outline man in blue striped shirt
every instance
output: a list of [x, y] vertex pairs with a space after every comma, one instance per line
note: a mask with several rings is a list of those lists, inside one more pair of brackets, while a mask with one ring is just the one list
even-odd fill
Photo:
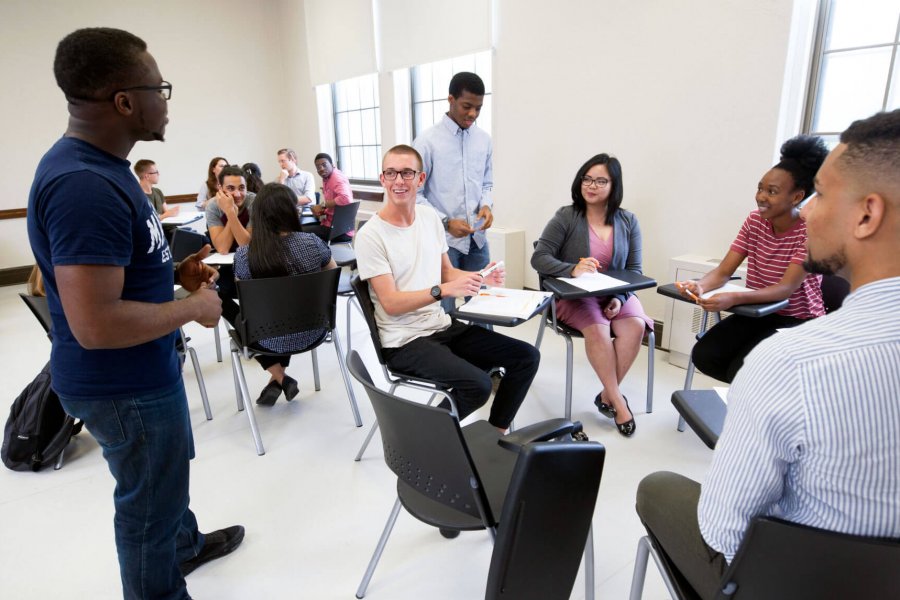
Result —
[[802, 211], [808, 229], [808, 271], [839, 274], [850, 281], [851, 291], [840, 310], [769, 338], [750, 354], [729, 391], [728, 415], [704, 486], [673, 473], [657, 472], [642, 480], [637, 493], [637, 513], [676, 567], [703, 598], [713, 597], [728, 561], [732, 560], [752, 519], [759, 516], [774, 516], [816, 528], [864, 536], [900, 538], [900, 306], [900, 109], [853, 123], [841, 136], [841, 142], [830, 154], [816, 176], [816, 193]]

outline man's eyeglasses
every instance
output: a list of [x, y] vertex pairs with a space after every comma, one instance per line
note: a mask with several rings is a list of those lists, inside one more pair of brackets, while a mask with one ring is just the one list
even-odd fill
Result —
[[382, 174], [386, 180], [392, 181], [396, 180], [397, 176], [400, 175], [403, 180], [411, 180], [420, 172], [410, 169], [404, 169], [400, 171], [392, 169], [388, 169], [384, 171], [383, 170]]
[[117, 93], [127, 91], [156, 91], [160, 93], [166, 101], [167, 100], [171, 99], [173, 87], [171, 83], [164, 81], [159, 85], [153, 86], [134, 86], [115, 90], [110, 97], [111, 101]]
[[588, 187], [595, 185], [600, 188], [605, 188], [609, 183], [609, 179], [603, 178], [593, 178], [586, 175], [581, 178], [581, 182], [583, 186]]

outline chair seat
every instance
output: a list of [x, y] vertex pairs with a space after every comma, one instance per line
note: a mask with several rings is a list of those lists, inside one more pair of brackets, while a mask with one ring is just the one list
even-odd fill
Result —
[[351, 273], [341, 271], [338, 287], [338, 295], [353, 295], [354, 293], [350, 283], [352, 275]]
[[356, 257], [353, 248], [348, 244], [335, 244], [330, 247], [332, 253], [332, 257], [335, 261], [337, 265], [341, 267], [348, 266], [355, 269], [356, 261]]
[[309, 351], [319, 346], [328, 340], [328, 330], [324, 333], [312, 344], [302, 350], [288, 353], [278, 352], [268, 349], [256, 344], [252, 345], [246, 345], [244, 344], [238, 331], [234, 329], [229, 329], [229, 334], [232, 340], [241, 348], [246, 348], [249, 352], [249, 358], [259, 355], [272, 356], [281, 356], [287, 354], [297, 354]]
[[[500, 432], [486, 421], [482, 420], [463, 427], [462, 432], [472, 457], [481, 475], [492, 513], [497, 516], [501, 515], [504, 501], [517, 457], [516, 453], [499, 446], [498, 441], [501, 436]], [[398, 479], [397, 492], [402, 504], [411, 515], [428, 524], [442, 529], [461, 530], [480, 530], [485, 528], [482, 520], [461, 513], [423, 495], [413, 486]]]

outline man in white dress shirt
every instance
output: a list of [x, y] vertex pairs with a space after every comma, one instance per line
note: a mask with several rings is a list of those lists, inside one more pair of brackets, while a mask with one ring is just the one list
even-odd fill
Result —
[[296, 194], [298, 198], [298, 206], [303, 206], [315, 202], [315, 191], [314, 180], [312, 174], [308, 172], [300, 170], [298, 166], [298, 157], [295, 151], [290, 148], [281, 148], [277, 154], [280, 170], [277, 181], [291, 188]]
[[840, 310], [767, 339], [751, 352], [730, 388], [727, 418], [704, 486], [674, 473], [660, 472], [644, 478], [637, 491], [637, 513], [670, 560], [703, 598], [712, 597], [728, 563], [732, 560], [751, 521], [758, 516], [773, 516], [816, 528], [871, 537], [900, 538], [900, 374], [900, 109], [852, 123], [815, 177], [816, 193], [802, 210], [808, 233], [808, 271], [837, 274], [849, 280], [851, 289]]

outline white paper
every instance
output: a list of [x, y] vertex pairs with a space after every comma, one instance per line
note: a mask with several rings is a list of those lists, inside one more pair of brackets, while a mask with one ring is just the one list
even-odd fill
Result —
[[234, 253], [222, 254], [215, 253], [208, 256], [207, 258], [203, 259], [203, 262], [210, 265], [233, 265], [234, 257]]
[[551, 294], [547, 292], [490, 287], [480, 290], [478, 295], [473, 297], [457, 310], [464, 312], [504, 317], [513, 317], [527, 319], [532, 315], [539, 304]]
[[745, 287], [729, 283], [727, 283], [719, 288], [714, 289], [704, 293], [701, 297], [703, 299], [708, 299], [715, 295], [722, 293], [731, 292], [749, 292], [754, 290], [749, 289]]
[[623, 286], [629, 283], [600, 273], [585, 273], [576, 278], [557, 278], [560, 280], [587, 291], [592, 292]]
[[160, 220], [163, 224], [184, 225], [201, 219], [204, 216], [198, 212], [186, 212]]
[[730, 387], [715, 387], [714, 385], [713, 389], [727, 406], [728, 401], [727, 396]]

